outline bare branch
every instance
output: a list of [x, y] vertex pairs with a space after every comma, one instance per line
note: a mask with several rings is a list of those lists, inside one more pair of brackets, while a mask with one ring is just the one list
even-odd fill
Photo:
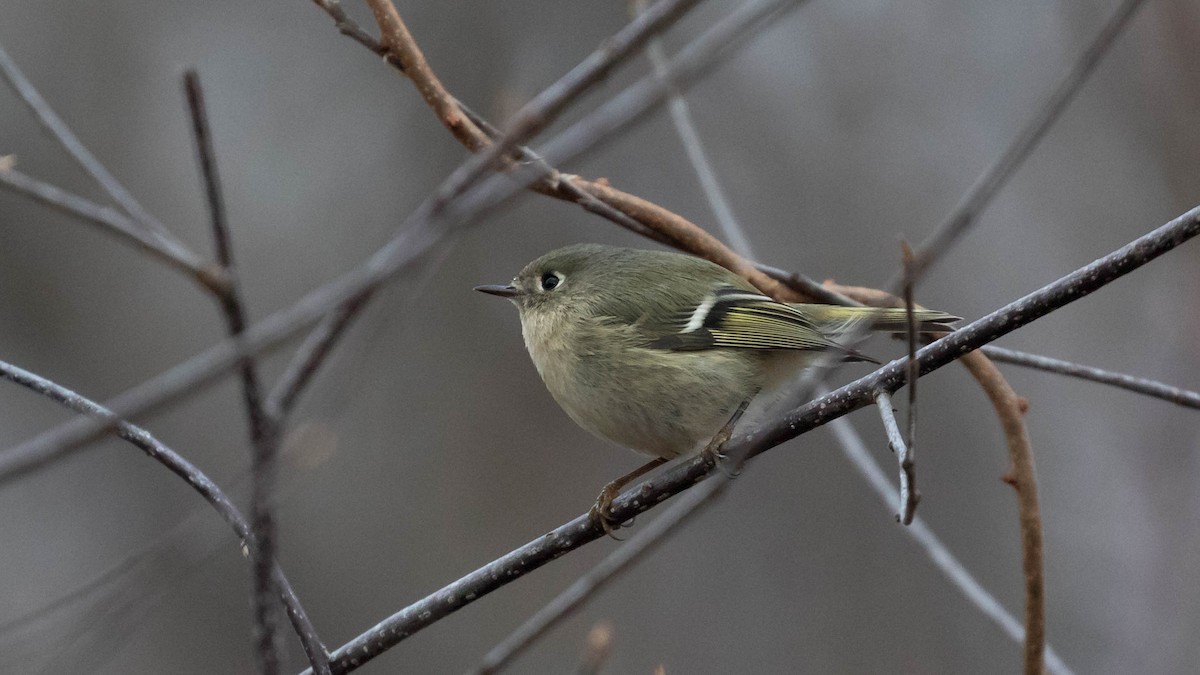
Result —
[[1040, 355], [1023, 352], [990, 345], [984, 351], [992, 360], [1078, 378], [1113, 386], [1167, 401], [1189, 408], [1200, 409], [1200, 393], [1172, 386], [1153, 380], [1115, 372]]
[[1026, 618], [1025, 675], [1038, 675], [1042, 674], [1045, 639], [1043, 549], [1042, 528], [1033, 457], [1023, 419], [1029, 403], [1016, 394], [1000, 374], [995, 365], [985, 358], [963, 360], [983, 387], [997, 412], [1003, 428], [1009, 451], [1011, 467], [1004, 480], [1012, 486], [1017, 494], [1021, 532], [1023, 569], [1025, 578]]
[[[144, 209], [136, 200], [87, 149], [49, 105], [2, 47], [0, 49], [0, 74], [41, 124], [63, 148], [132, 219], [117, 225], [117, 218], [91, 218], [66, 205], [51, 204], [75, 213], [133, 239], [145, 248], [154, 252], [175, 266], [192, 274], [198, 281], [207, 286], [220, 279], [211, 275], [202, 260], [171, 234], [167, 228]], [[47, 195], [24, 190], [28, 194], [36, 196], [45, 203], [52, 203]], [[75, 206], [82, 206], [77, 200], [64, 200], [65, 191], [58, 190], [58, 201], [73, 201]], [[22, 183], [8, 183], [15, 187]]]
[[[201, 496], [232, 528], [243, 544], [253, 549], [254, 535], [249, 523], [226, 494], [207, 475], [144, 429], [119, 419], [111, 410], [62, 386], [16, 366], [0, 361], [0, 376], [46, 397], [84, 415], [101, 419], [114, 427], [117, 435], [137, 447], [179, 477]], [[273, 577], [290, 619], [306, 650], [315, 649], [324, 654], [325, 648], [320, 642], [313, 625], [305, 612], [281, 567], [276, 564], [272, 568]]]
[[489, 170], [497, 166], [500, 160], [554, 121], [568, 105], [578, 99], [581, 94], [603, 79], [654, 36], [670, 27], [699, 2], [699, 0], [658, 0], [655, 4], [611, 37], [573, 69], [535, 97], [514, 114], [502, 136], [463, 166], [456, 181], [451, 181], [441, 189], [433, 211], [438, 212], [442, 203], [478, 181]]
[[677, 530], [679, 525], [697, 514], [728, 487], [730, 480], [712, 480], [704, 483], [688, 493], [649, 524], [642, 528], [623, 545], [609, 555], [531, 617], [500, 643], [487, 653], [478, 667], [471, 672], [477, 675], [492, 675], [498, 672], [556, 624], [569, 616], [609, 582]]
[[[245, 355], [240, 359], [237, 367], [242, 386], [244, 403], [250, 424], [250, 435], [253, 446], [251, 511], [255, 545], [254, 566], [254, 611], [259, 671], [267, 675], [279, 672], [278, 622], [272, 597], [278, 592], [274, 587], [272, 571], [275, 559], [275, 531], [271, 501], [277, 470], [278, 424], [264, 410], [254, 355]], [[232, 241], [216, 161], [215, 151], [202, 88], [198, 75], [194, 69], [187, 69], [183, 79], [197, 155], [208, 204], [218, 260], [229, 276], [230, 284], [219, 300], [231, 337], [238, 339], [245, 331], [247, 320], [233, 256]], [[323, 652], [309, 655], [315, 669], [327, 658]]]
[[[1025, 631], [1020, 621], [1007, 611], [995, 597], [990, 594], [941, 541], [920, 516], [913, 519], [912, 525], [903, 529], [926, 553], [931, 562], [966, 599], [1016, 643], [1021, 644], [1025, 642]], [[874, 461], [873, 456], [848, 419], [843, 417], [832, 421], [829, 425], [846, 457], [874, 490], [889, 509], [900, 497], [884, 470]], [[1045, 654], [1047, 670], [1055, 675], [1068, 675], [1072, 672], [1050, 645], [1046, 645]]]
[[[889, 447], [896, 456], [900, 468], [899, 489], [899, 506], [896, 516], [897, 520], [905, 525], [911, 525], [920, 496], [915, 486], [915, 466], [910, 447], [906, 442], [899, 429], [890, 395], [885, 391], [880, 391], [875, 394], [874, 399], [889, 441]], [[908, 386], [912, 386], [911, 379]]]
[[190, 276], [208, 291], [215, 294], [223, 291], [227, 283], [224, 273], [218, 266], [206, 263], [190, 251], [180, 250], [170, 246], [159, 237], [139, 226], [127, 216], [110, 207], [104, 206], [50, 184], [28, 176], [16, 170], [0, 168], [0, 186], [18, 194], [22, 194], [59, 211], [79, 218], [132, 243], [142, 250], [153, 255], [171, 267]]
[[[923, 376], [998, 338], [1087, 295], [1200, 234], [1200, 207], [1195, 208], [1127, 245], [923, 347], [916, 356]], [[603, 531], [586, 513], [456, 581], [400, 611], [335, 651], [332, 662], [334, 673], [349, 672], [432, 623], [562, 555], [604, 535]], [[906, 382], [905, 362], [896, 360], [866, 376], [818, 398], [777, 419], [751, 435], [735, 438], [726, 452], [743, 454], [749, 458], [871, 403], [877, 390], [895, 391]], [[701, 457], [674, 467], [613, 502], [612, 517], [625, 521], [705, 479], [709, 472], [706, 459]]]
[[[917, 250], [910, 275], [914, 282], [920, 279], [931, 265], [940, 258], [954, 241], [973, 225], [990, 202], [1037, 146], [1049, 129], [1062, 114], [1130, 21], [1144, 0], [1124, 0], [1084, 51], [1071, 69], [995, 162], [979, 177], [959, 203]], [[899, 287], [899, 279], [888, 284], [889, 288]]]
[[[655, 75], [665, 82], [670, 89], [668, 109], [674, 127], [715, 218], [731, 248], [743, 257], [750, 259], [755, 258], [749, 239], [735, 216], [708, 157], [692, 117], [688, 103], [681, 90], [674, 87], [669, 78], [669, 61], [660, 39], [656, 38], [647, 43], [646, 51]], [[633, 0], [631, 7], [636, 12], [644, 11], [646, 0]]]

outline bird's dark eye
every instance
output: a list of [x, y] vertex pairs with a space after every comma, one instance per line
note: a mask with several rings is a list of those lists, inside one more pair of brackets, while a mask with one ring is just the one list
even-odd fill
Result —
[[561, 280], [559, 276], [552, 272], [546, 272], [541, 279], [541, 285], [542, 289], [548, 291], [554, 289], [560, 284]]

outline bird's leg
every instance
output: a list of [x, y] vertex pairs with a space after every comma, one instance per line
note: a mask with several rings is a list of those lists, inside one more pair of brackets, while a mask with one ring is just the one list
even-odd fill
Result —
[[[742, 402], [731, 417], [709, 442], [701, 453], [710, 467], [721, 468], [727, 457], [722, 451], [724, 444], [728, 442], [737, 423], [741, 419], [753, 397], [749, 397]], [[736, 467], [726, 475], [731, 478], [736, 477], [740, 472], [740, 467]]]
[[668, 461], [663, 458], [656, 458], [631, 472], [607, 484], [601, 491], [595, 503], [589, 511], [589, 517], [595, 522], [600, 525], [609, 536], [615, 538], [612, 533], [622, 525], [612, 517], [611, 512], [612, 503], [625, 486]]

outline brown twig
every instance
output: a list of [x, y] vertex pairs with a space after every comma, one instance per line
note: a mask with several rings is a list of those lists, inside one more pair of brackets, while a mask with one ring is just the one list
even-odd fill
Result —
[[477, 152], [491, 145], [491, 141], [460, 109], [456, 101], [445, 88], [428, 64], [391, 0], [366, 0], [381, 31], [381, 45], [387, 55], [396, 59], [400, 68], [412, 80], [420, 94], [446, 128], [471, 152]]
[[1011, 467], [1004, 480], [1013, 487], [1017, 495], [1022, 547], [1022, 555], [1025, 591], [1025, 622], [1026, 634], [1024, 667], [1026, 675], [1038, 675], [1042, 673], [1045, 640], [1043, 535], [1033, 455], [1023, 417], [1028, 409], [1028, 401], [1017, 395], [993, 363], [978, 351], [961, 360], [983, 388], [996, 411], [1006, 440]]
[[[618, 222], [642, 234], [657, 233], [660, 237], [652, 237], [715, 262], [746, 278], [762, 291], [779, 299], [795, 301], [805, 299], [762, 272], [700, 227], [668, 209], [613, 187], [605, 181], [596, 181], [561, 173], [547, 166], [547, 175], [534, 186], [538, 191], [566, 200], [580, 202], [583, 206], [615, 221], [622, 219], [595, 207], [584, 195], [612, 208], [637, 223]], [[440, 120], [466, 148], [474, 152], [492, 144], [489, 134], [466, 113], [429, 67], [419, 47], [389, 0], [369, 0], [384, 37], [385, 52], [394, 56], [398, 67], [409, 77]], [[537, 156], [531, 149], [518, 147], [517, 151], [527, 156]]]
[[[1016, 394], [1000, 372], [982, 351], [972, 351], [959, 359], [979, 384], [993, 405], [1005, 437], [1012, 469], [1005, 479], [1017, 492], [1022, 548], [1022, 566], [1025, 579], [1025, 669], [1026, 673], [1042, 673], [1045, 636], [1044, 577], [1041, 519], [1032, 451], [1023, 422], [1027, 402]], [[858, 287], [840, 286], [827, 281], [827, 285], [855, 301], [876, 306], [904, 306], [904, 301], [881, 290]], [[918, 364], [911, 356], [908, 363]]]

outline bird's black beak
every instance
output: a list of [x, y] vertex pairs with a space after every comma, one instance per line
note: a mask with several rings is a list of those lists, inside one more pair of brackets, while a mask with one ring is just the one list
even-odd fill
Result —
[[519, 294], [519, 290], [515, 287], [511, 285], [481, 285], [474, 288], [477, 291], [502, 297], [511, 299]]

